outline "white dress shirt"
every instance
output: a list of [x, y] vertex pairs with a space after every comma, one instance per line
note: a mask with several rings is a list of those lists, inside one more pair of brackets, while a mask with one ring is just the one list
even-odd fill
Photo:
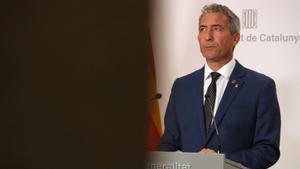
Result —
[[[233, 59], [217, 71], [220, 75], [216, 82], [216, 96], [214, 108], [214, 112], [213, 113], [215, 117], [219, 105], [222, 97], [223, 95], [228, 82], [231, 74], [234, 68], [236, 63], [235, 59]], [[206, 64], [205, 65], [204, 74], [204, 78], [203, 97], [203, 105], [205, 101], [205, 95], [209, 86], [211, 82], [211, 78], [210, 73], [214, 71]]]

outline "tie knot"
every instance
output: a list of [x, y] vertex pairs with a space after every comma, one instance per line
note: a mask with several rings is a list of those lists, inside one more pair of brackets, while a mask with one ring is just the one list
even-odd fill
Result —
[[215, 82], [218, 78], [220, 75], [218, 72], [212, 72], [211, 75], [212, 81], [214, 81]]

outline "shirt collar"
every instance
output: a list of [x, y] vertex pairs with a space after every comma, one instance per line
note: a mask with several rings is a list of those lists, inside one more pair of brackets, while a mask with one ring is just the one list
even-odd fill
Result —
[[[236, 62], [236, 60], [235, 59], [231, 59], [231, 61], [230, 61], [218, 70], [217, 72], [221, 74], [221, 76], [227, 79], [229, 79], [230, 76], [235, 66]], [[210, 73], [214, 71], [207, 65], [207, 62], [205, 65], [204, 74], [205, 76], [204, 77], [206, 81], [210, 76]]]

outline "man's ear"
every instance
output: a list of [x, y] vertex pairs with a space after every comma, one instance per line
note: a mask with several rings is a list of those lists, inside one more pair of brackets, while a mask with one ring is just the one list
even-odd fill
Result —
[[233, 34], [234, 41], [234, 45], [235, 47], [237, 43], [238, 43], [240, 39], [240, 34], [241, 33], [237, 32]]

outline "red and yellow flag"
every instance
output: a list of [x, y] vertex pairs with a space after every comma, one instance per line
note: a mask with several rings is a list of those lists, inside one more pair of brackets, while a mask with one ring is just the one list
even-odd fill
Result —
[[162, 132], [161, 119], [160, 115], [158, 99], [153, 99], [156, 95], [157, 94], [156, 77], [155, 70], [154, 59], [153, 54], [150, 55], [148, 74], [149, 72], [149, 91], [150, 99], [148, 107], [149, 120], [148, 121], [148, 144], [147, 146], [148, 150], [152, 151], [156, 150], [159, 143]]

